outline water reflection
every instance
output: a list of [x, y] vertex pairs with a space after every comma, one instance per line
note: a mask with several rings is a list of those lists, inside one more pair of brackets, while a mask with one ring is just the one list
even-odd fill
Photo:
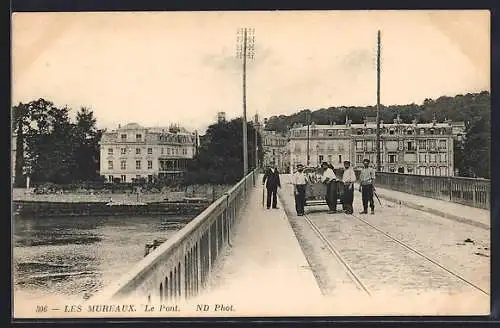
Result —
[[13, 224], [13, 238], [14, 246], [13, 253], [14, 287], [15, 291], [28, 292], [32, 297], [54, 295], [76, 296], [86, 298], [128, 271], [143, 257], [145, 244], [159, 238], [168, 238], [188, 223], [191, 217], [63, 217], [61, 218], [15, 218]]

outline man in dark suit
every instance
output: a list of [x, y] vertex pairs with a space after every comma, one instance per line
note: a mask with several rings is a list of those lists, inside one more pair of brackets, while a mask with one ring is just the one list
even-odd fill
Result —
[[273, 162], [270, 167], [266, 171], [264, 175], [262, 184], [266, 183], [267, 195], [267, 209], [271, 208], [271, 199], [272, 201], [272, 208], [277, 209], [277, 189], [281, 187], [280, 182], [280, 178], [279, 173]]

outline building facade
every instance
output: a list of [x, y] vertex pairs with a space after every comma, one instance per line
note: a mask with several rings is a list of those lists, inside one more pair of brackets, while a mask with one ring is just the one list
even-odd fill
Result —
[[279, 172], [289, 172], [289, 162], [287, 159], [287, 144], [288, 138], [274, 131], [270, 131], [262, 130], [261, 133], [263, 152], [263, 165], [268, 166], [274, 163]]
[[[454, 176], [453, 149], [453, 144], [456, 134], [450, 121], [442, 123], [433, 122], [424, 124], [412, 123], [402, 123], [398, 116], [392, 124], [380, 123], [380, 155], [381, 171], [434, 176]], [[352, 124], [348, 119], [344, 125], [322, 125], [298, 126], [290, 129], [290, 139], [287, 146], [290, 156], [290, 164], [294, 169], [298, 163], [315, 167], [325, 160], [337, 168], [342, 168], [344, 160], [349, 160], [354, 168], [361, 168], [363, 164], [363, 159], [368, 158], [374, 166], [377, 160], [376, 137], [376, 123], [366, 121], [362, 124]], [[307, 149], [309, 149], [309, 164], [307, 159], [308, 154]]]
[[104, 176], [107, 182], [119, 181], [124, 182], [132, 182], [136, 179], [143, 178], [151, 182], [157, 177], [161, 179], [175, 180], [181, 177], [185, 171], [187, 164], [196, 154], [197, 138], [196, 133], [190, 133], [183, 129], [177, 132], [170, 132], [168, 128], [145, 128], [133, 122], [115, 130], [103, 134], [100, 143], [100, 174]]
[[299, 125], [290, 130], [290, 136], [288, 145], [288, 149], [290, 161], [290, 165], [294, 168], [299, 164], [307, 166], [318, 166], [323, 162], [327, 162], [331, 164], [336, 168], [343, 167], [343, 161], [351, 159], [351, 130], [349, 125], [316, 125], [313, 121], [310, 126], [303, 126]]

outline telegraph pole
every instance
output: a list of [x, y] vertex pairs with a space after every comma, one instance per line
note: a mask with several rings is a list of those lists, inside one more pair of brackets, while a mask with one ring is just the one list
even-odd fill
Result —
[[376, 147], [377, 157], [376, 161], [377, 167], [377, 171], [380, 172], [381, 170], [381, 165], [380, 142], [380, 44], [381, 40], [380, 29], [377, 34], [377, 104], [376, 111], [377, 109], [376, 120], [377, 125], [376, 130]]
[[307, 130], [307, 166], [311, 165], [310, 164], [310, 122], [309, 111], [310, 110], [306, 111]]
[[247, 127], [246, 102], [246, 67], [247, 59], [253, 59], [254, 53], [254, 28], [241, 28], [238, 30], [237, 45], [237, 57], [242, 59], [243, 70], [242, 79], [243, 107], [243, 148], [244, 170], [244, 177], [248, 172], [248, 144]]

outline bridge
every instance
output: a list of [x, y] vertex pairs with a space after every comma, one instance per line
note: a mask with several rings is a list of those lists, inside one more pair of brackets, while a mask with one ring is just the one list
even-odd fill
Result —
[[89, 300], [88, 304], [141, 304], [140, 310], [132, 316], [231, 316], [388, 315], [489, 314], [490, 301], [490, 180], [450, 177], [437, 177], [387, 173], [377, 173], [376, 190], [381, 202], [376, 202], [375, 215], [360, 215], [361, 195], [355, 191], [353, 216], [342, 213], [328, 214], [324, 206], [306, 207], [306, 216], [296, 216], [290, 175], [282, 175], [282, 187], [279, 191], [278, 209], [265, 209], [263, 202], [263, 188], [259, 172], [252, 172], [206, 209], [181, 230], [138, 263], [130, 272]]

